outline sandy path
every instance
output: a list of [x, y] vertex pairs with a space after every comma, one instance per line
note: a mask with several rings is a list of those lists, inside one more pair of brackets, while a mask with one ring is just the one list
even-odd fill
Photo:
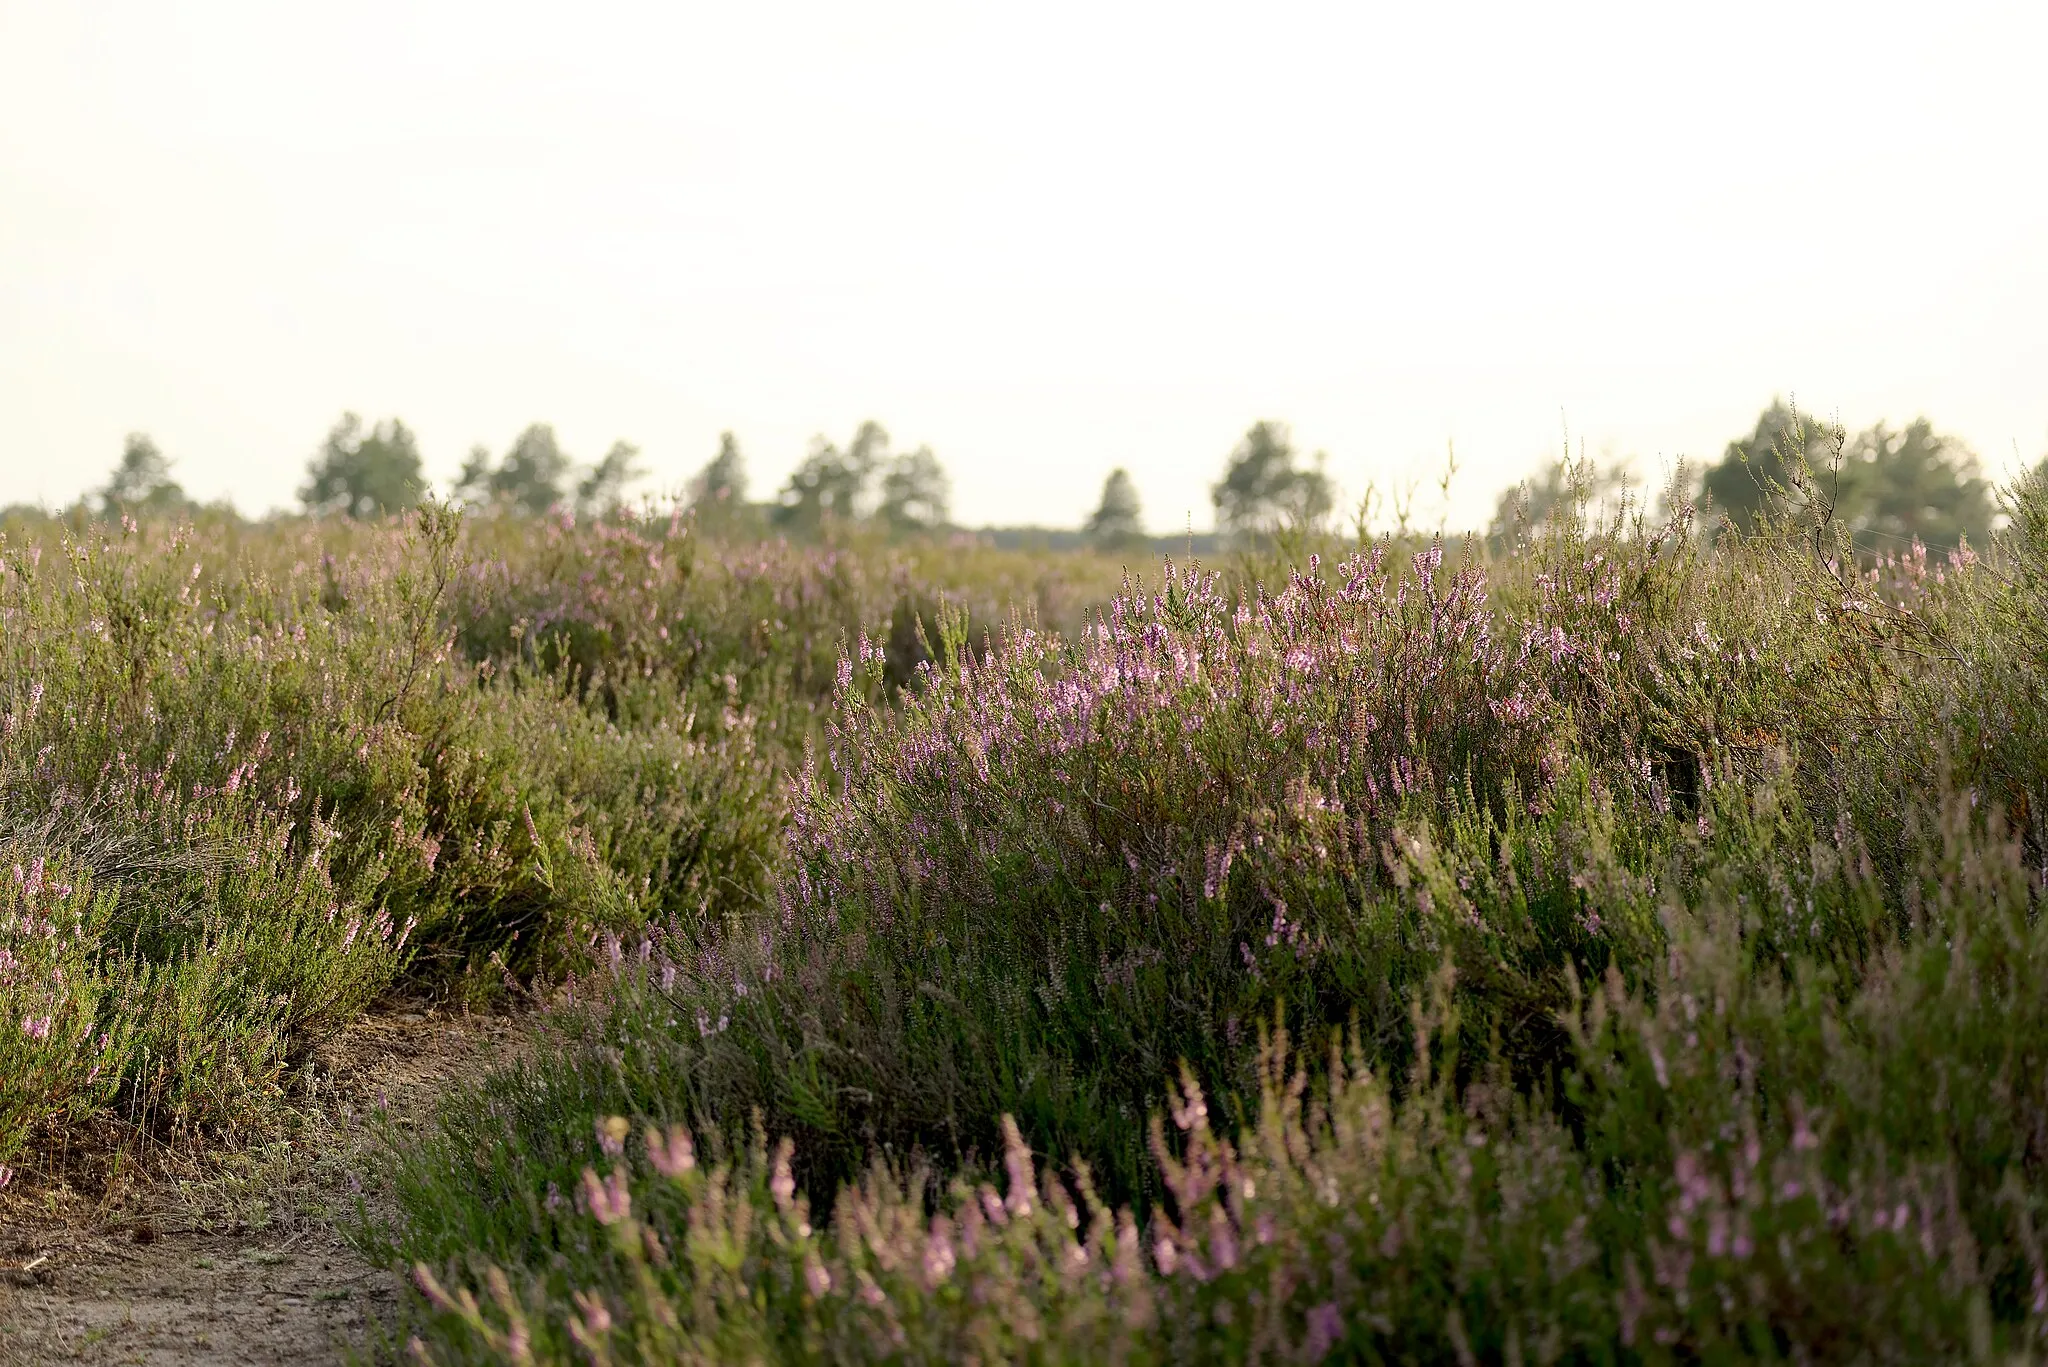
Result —
[[361, 1344], [372, 1322], [387, 1319], [397, 1295], [389, 1277], [368, 1265], [334, 1234], [279, 1238], [194, 1234], [165, 1236], [142, 1248], [92, 1237], [15, 1239], [7, 1250], [19, 1262], [30, 1247], [47, 1260], [0, 1301], [8, 1328], [0, 1334], [0, 1362], [148, 1363], [151, 1367], [204, 1363], [247, 1364], [339, 1362], [346, 1344]]
[[[300, 1082], [310, 1095], [294, 1135], [186, 1172], [166, 1172], [89, 1196], [63, 1184], [17, 1185], [0, 1208], [0, 1364], [80, 1363], [188, 1367], [198, 1364], [317, 1364], [342, 1362], [388, 1323], [399, 1293], [394, 1278], [367, 1263], [339, 1232], [353, 1216], [368, 1133], [347, 1120], [385, 1105], [402, 1126], [426, 1115], [446, 1084], [517, 1046], [518, 1026], [506, 1017], [446, 1016], [414, 1009], [372, 1016], [318, 1054]], [[374, 1181], [363, 1199], [378, 1202]]]

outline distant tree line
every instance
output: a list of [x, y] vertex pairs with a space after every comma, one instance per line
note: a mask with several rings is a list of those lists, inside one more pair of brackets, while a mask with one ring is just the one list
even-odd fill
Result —
[[[1728, 443], [1719, 458], [1666, 494], [1704, 505], [1703, 527], [1751, 534], [1796, 502], [1824, 504], [1844, 530], [1866, 550], [1901, 549], [1916, 540], [1937, 549], [1988, 539], [1997, 511], [1995, 491], [1969, 448], [1920, 417], [1897, 429], [1881, 423], [1851, 436], [1774, 399], [1748, 433]], [[897, 536], [930, 533], [950, 527], [951, 479], [929, 445], [897, 452], [885, 427], [868, 420], [842, 445], [820, 435], [769, 503], [750, 504], [747, 463], [734, 433], [722, 433], [714, 455], [684, 491], [702, 526], [728, 534], [822, 535], [835, 527], [867, 527]], [[449, 493], [467, 507], [507, 515], [537, 515], [559, 508], [590, 516], [617, 509], [643, 471], [638, 447], [621, 439], [588, 467], [565, 454], [551, 425], [534, 422], [498, 456], [482, 445], [471, 449]], [[1221, 476], [1210, 490], [1218, 536], [1241, 544], [1266, 541], [1288, 530], [1317, 531], [1328, 519], [1336, 498], [1323, 452], [1304, 460], [1284, 422], [1254, 422], [1225, 458]], [[308, 514], [366, 519], [400, 514], [416, 506], [428, 489], [416, 436], [396, 417], [369, 424], [345, 412], [312, 456], [298, 496]], [[1630, 490], [1627, 473], [1582, 459], [1559, 461], [1499, 496], [1486, 536], [1498, 546], [1542, 525], [1565, 503], [1603, 507]], [[172, 463], [147, 434], [132, 433], [106, 483], [89, 497], [87, 510], [108, 518], [184, 513], [197, 508], [172, 474]], [[1149, 546], [1137, 485], [1126, 467], [1111, 469], [1078, 538], [1101, 551], [1122, 552]]]
[[828, 525], [870, 521], [896, 533], [935, 531], [950, 524], [950, 479], [928, 445], [901, 454], [892, 451], [890, 434], [876, 421], [863, 422], [844, 449], [823, 436], [814, 437], [806, 454], [770, 507], [768, 517], [772, 527], [813, 534]]
[[1919, 416], [1897, 431], [1882, 422], [1852, 437], [1774, 400], [1748, 436], [1729, 443], [1721, 459], [1704, 472], [1700, 491], [1709, 508], [1746, 533], [1791, 499], [1822, 501], [1862, 549], [1899, 550], [1916, 540], [1932, 548], [1950, 548], [1967, 539], [1981, 545], [1988, 539], [1997, 510], [1996, 494], [1974, 454], [1959, 440], [1936, 432], [1927, 418]]
[[[1824, 510], [1862, 551], [1901, 551], [1917, 541], [1932, 549], [1952, 549], [1966, 540], [1981, 545], [1989, 539], [1998, 510], [1995, 489], [1972, 452], [1959, 439], [1937, 432], [1928, 418], [1918, 417], [1899, 430], [1882, 423], [1852, 435], [1776, 399], [1762, 411], [1751, 433], [1733, 440], [1695, 479], [1682, 475], [1667, 497], [1699, 501], [1703, 533], [1712, 537], [1724, 529], [1748, 536], [1798, 506]], [[1565, 459], [1500, 495], [1488, 532], [1489, 541], [1504, 545], [1521, 529], [1537, 529], [1566, 502], [1607, 505], [1630, 487], [1625, 470]]]
[[[867, 420], [843, 446], [819, 435], [770, 504], [750, 505], [747, 463], [734, 433], [722, 433], [716, 455], [689, 481], [685, 492], [702, 525], [727, 532], [774, 531], [808, 537], [835, 527], [869, 526], [897, 535], [932, 532], [950, 526], [951, 479], [929, 445], [898, 453], [883, 425]], [[597, 464], [580, 471], [547, 423], [534, 423], [521, 432], [500, 457], [482, 445], [472, 448], [449, 492], [467, 507], [513, 515], [538, 515], [559, 507], [595, 514], [617, 507], [640, 470], [638, 448], [619, 440]], [[308, 514], [368, 519], [405, 512], [416, 505], [428, 490], [416, 436], [396, 417], [369, 424], [352, 411], [339, 418], [309, 462], [298, 496]], [[1223, 477], [1212, 491], [1219, 529], [1229, 537], [1257, 538], [1291, 525], [1314, 526], [1331, 510], [1332, 489], [1319, 452], [1311, 468], [1301, 465], [1286, 425], [1263, 420], [1252, 426], [1227, 459]], [[105, 516], [166, 513], [192, 506], [170, 473], [170, 463], [145, 434], [130, 436], [120, 463], [95, 501]], [[1148, 544], [1137, 485], [1126, 467], [1111, 470], [1081, 534], [1087, 544], [1105, 551], [1129, 551]]]
[[576, 463], [562, 451], [552, 425], [534, 422], [519, 434], [502, 458], [494, 458], [486, 446], [473, 446], [460, 471], [451, 493], [467, 506], [538, 515], [559, 507], [570, 507], [580, 514], [592, 515], [610, 512], [623, 504], [627, 487], [642, 474], [639, 448], [623, 440], [615, 441], [602, 458], [578, 477]]
[[106, 485], [99, 491], [97, 500], [102, 515], [110, 519], [124, 514], [155, 515], [184, 511], [192, 506], [183, 489], [170, 475], [171, 463], [147, 434], [131, 433], [125, 439], [121, 457]]

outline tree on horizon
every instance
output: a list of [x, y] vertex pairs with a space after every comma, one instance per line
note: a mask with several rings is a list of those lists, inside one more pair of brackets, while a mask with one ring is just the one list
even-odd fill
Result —
[[877, 421], [862, 422], [849, 446], [844, 451], [822, 435], [813, 438], [805, 459], [789, 477], [770, 516], [775, 525], [812, 532], [831, 522], [851, 522], [861, 515], [870, 480], [889, 454], [890, 436]]
[[929, 447], [921, 446], [915, 451], [894, 457], [883, 469], [877, 517], [893, 532], [902, 533], [934, 530], [946, 525], [950, 516], [950, 478]]
[[1960, 440], [1937, 432], [1924, 415], [1895, 430], [1882, 421], [1850, 438], [1839, 426], [1826, 426], [1775, 398], [1748, 436], [1729, 443], [1721, 460], [1703, 471], [1701, 489], [1711, 512], [1718, 512], [1742, 534], [1754, 534], [1769, 516], [1810, 500], [1828, 507], [1839, 526], [1865, 551], [1903, 549], [1916, 539], [1933, 549], [1951, 549], [1966, 538], [1980, 544], [1988, 539], [1996, 512], [1995, 494], [1975, 455]]
[[1600, 465], [1585, 456], [1575, 460], [1568, 457], [1551, 461], [1536, 473], [1501, 492], [1485, 534], [1488, 545], [1498, 550], [1513, 545], [1519, 534], [1541, 529], [1563, 509], [1570, 508], [1582, 516], [1606, 506], [1633, 486], [1626, 464]]
[[1828, 469], [1841, 434], [1775, 396], [1759, 417], [1751, 434], [1728, 443], [1720, 460], [1703, 471], [1700, 490], [1712, 509], [1726, 516], [1743, 534], [1754, 533], [1763, 517], [1778, 508], [1782, 497], [1802, 467], [1819, 473]]
[[744, 503], [748, 480], [744, 457], [734, 433], [728, 430], [720, 434], [718, 452], [690, 482], [689, 495], [692, 505], [702, 513], [707, 511], [707, 505], [722, 505], [727, 508], [735, 508]]
[[566, 498], [564, 484], [573, 464], [561, 449], [552, 425], [535, 421], [520, 433], [501, 461], [494, 461], [488, 449], [481, 445], [473, 447], [457, 479], [453, 493], [467, 504], [479, 504], [542, 515]]
[[1960, 440], [1935, 432], [1929, 419], [1918, 416], [1897, 432], [1881, 421], [1856, 436], [1845, 449], [1839, 516], [1859, 545], [1868, 550], [1897, 550], [1917, 540], [1931, 548], [1950, 549], [1967, 539], [1981, 546], [1988, 542], [1996, 507], [1992, 486], [1981, 474], [1977, 458]]
[[125, 514], [155, 514], [187, 508], [191, 503], [179, 483], [171, 477], [171, 462], [146, 433], [134, 432], [125, 437], [122, 455], [107, 483], [98, 493], [101, 516], [110, 520]]
[[385, 419], [365, 431], [360, 416], [348, 411], [333, 425], [318, 453], [308, 462], [308, 479], [297, 495], [310, 514], [337, 514], [363, 519], [403, 512], [416, 506], [425, 487], [416, 436], [398, 418]]
[[1236, 537], [1263, 537], [1289, 527], [1315, 527], [1329, 513], [1333, 502], [1332, 486], [1323, 468], [1326, 457], [1318, 452], [1312, 469], [1296, 466], [1297, 455], [1288, 426], [1276, 421], [1264, 420], [1254, 423], [1230, 454], [1223, 478], [1211, 490], [1219, 530]]
[[639, 462], [640, 448], [629, 442], [619, 439], [577, 485], [576, 496], [577, 511], [583, 515], [602, 515], [616, 510], [624, 503], [626, 488], [645, 472]]
[[1083, 533], [1090, 543], [1100, 549], [1113, 550], [1144, 541], [1140, 498], [1134, 481], [1127, 469], [1120, 466], [1113, 469], [1105, 479], [1097, 507], [1084, 524]]

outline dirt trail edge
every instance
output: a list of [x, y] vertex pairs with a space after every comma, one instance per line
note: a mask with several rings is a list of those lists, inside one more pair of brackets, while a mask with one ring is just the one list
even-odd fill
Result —
[[522, 1035], [518, 1021], [504, 1017], [443, 1014], [421, 1008], [372, 1015], [316, 1054], [302, 1081], [315, 1091], [299, 1135], [221, 1159], [193, 1176], [161, 1175], [92, 1201], [67, 1188], [9, 1192], [0, 1209], [0, 1364], [142, 1364], [146, 1367], [339, 1363], [393, 1310], [399, 1290], [394, 1277], [366, 1262], [336, 1229], [356, 1208], [352, 1173], [366, 1150], [367, 1132], [348, 1121], [385, 1107], [401, 1126], [422, 1122], [447, 1084], [503, 1057]]

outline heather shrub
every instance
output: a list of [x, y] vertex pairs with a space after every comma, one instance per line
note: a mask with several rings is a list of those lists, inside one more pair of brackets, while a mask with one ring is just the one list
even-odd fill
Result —
[[[850, 1139], [869, 1125], [904, 1143], [951, 1122], [957, 1143], [986, 1144], [1003, 1110], [1048, 1143], [1075, 1119], [1134, 1135], [1152, 1087], [1182, 1059], [1219, 1079], [1246, 1058], [1261, 1006], [1277, 993], [1313, 1019], [1342, 1019], [1359, 1007], [1402, 1034], [1401, 982], [1435, 957], [1459, 905], [1430, 906], [1418, 920], [1385, 913], [1386, 892], [1427, 858], [1428, 832], [1396, 849], [1401, 815], [1463, 804], [1479, 830], [1567, 764], [1551, 733], [1554, 698], [1494, 630], [1477, 568], [1439, 579], [1434, 550], [1398, 579], [1370, 553], [1340, 571], [1337, 586], [1303, 574], [1276, 597], [1232, 605], [1213, 576], [1170, 567], [1158, 592], [1127, 591], [1074, 648], [1024, 628], [997, 653], [979, 653], [951, 632], [924, 689], [891, 712], [867, 704], [849, 680], [822, 776], [799, 789], [775, 964], [806, 1005], [778, 1040], [781, 1093], [772, 1112]], [[1082, 1146], [1119, 1192], [1143, 1159], [1128, 1139], [1119, 1156], [1094, 1139]], [[787, 1066], [806, 1056], [832, 1060], [823, 1076]]]
[[[1940, 1360], [2037, 1351], [2048, 1322], [2048, 1272], [2038, 1242], [2045, 1130], [2042, 885], [2014, 842], [1971, 818], [1964, 800], [1916, 842], [1911, 917], [1899, 921], [1855, 836], [1808, 829], [1805, 859], [1787, 858], [1790, 907], [1762, 908], [1751, 893], [1760, 869], [1710, 838], [1695, 848], [1697, 902], [1661, 901], [1667, 946], [1630, 985], [1612, 968], [1559, 1013], [1570, 1044], [1555, 1088], [1518, 1088], [1498, 1057], [1463, 1058], [1455, 971], [1447, 963], [1415, 993], [1408, 1064], [1386, 1071], [1355, 1032], [1339, 1032], [1324, 1068], [1304, 1071], [1280, 1029], [1262, 1028], [1253, 1104], [1231, 1125], [1189, 1072], [1166, 1093], [1148, 1144], [1163, 1196], [1149, 1215], [1109, 1207], [1082, 1165], [1035, 1155], [1014, 1123], [1002, 1122], [998, 1180], [898, 1157], [839, 1187], [826, 1220], [795, 1178], [793, 1146], [754, 1135], [732, 1154], [676, 1125], [586, 1113], [581, 1172], [530, 1205], [535, 1224], [516, 1261], [414, 1236], [419, 1361], [1040, 1360]], [[1784, 824], [1790, 784], [1715, 799], [1708, 822]], [[431, 1159], [448, 1183], [483, 1157], [450, 1148]], [[1622, 910], [1600, 889], [1591, 906]]]
[[[1327, 581], [1312, 566], [1275, 595], [1230, 596], [1215, 577], [1169, 565], [1156, 592], [1132, 586], [1072, 645], [1022, 624], [998, 646], [976, 648], [956, 617], [945, 621], [921, 686], [885, 707], [887, 663], [866, 639], [843, 668], [821, 767], [798, 776], [778, 910], [745, 935], [676, 955], [681, 1009], [731, 1028], [662, 1046], [696, 1056], [689, 1094], [707, 1117], [764, 1109], [825, 1183], [857, 1170], [871, 1143], [988, 1152], [1005, 1111], [1039, 1144], [1084, 1152], [1115, 1199], [1145, 1191], [1142, 1118], [1181, 1061], [1221, 1088], [1251, 1085], [1256, 1021], [1279, 999], [1304, 1023], [1358, 1022], [1378, 1058], [1398, 1062], [1407, 1047], [1408, 993], [1449, 951], [1458, 957], [1475, 1038], [1498, 1031], [1517, 1066], [1540, 1072], [1555, 1059], [1562, 970], [1637, 964], [1660, 943], [1648, 883], [1674, 802], [1697, 804], [1707, 758], [1645, 705], [1624, 716], [1629, 677], [1662, 667], [1707, 691], [1753, 663], [1738, 647], [1672, 645], [1681, 536], [1593, 547], [1566, 537], [1547, 547], [1527, 616], [1495, 611], [1479, 564], [1448, 572], [1432, 546], [1397, 571], [1380, 547], [1361, 552]], [[1586, 913], [1586, 884], [1635, 885], [1634, 905]]]
[[120, 542], [67, 547], [68, 577], [44, 569], [36, 547], [6, 557], [0, 579], [4, 672], [0, 679], [0, 833], [20, 900], [1, 950], [12, 960], [9, 1013], [35, 1041], [0, 1129], [0, 1149], [16, 1151], [56, 1124], [113, 1115], [157, 1133], [232, 1133], [274, 1100], [292, 1041], [338, 1028], [391, 979], [403, 951], [404, 931], [371, 903], [375, 870], [331, 868], [332, 829], [303, 830], [287, 811], [292, 795], [264, 779], [270, 736], [209, 724], [222, 708], [205, 678], [211, 631], [196, 627], [194, 584], [178, 541], [144, 555], [132, 528]]
[[1092, 557], [1074, 557], [1078, 570], [1036, 558], [962, 545], [940, 552], [852, 536], [852, 544], [793, 545], [786, 541], [734, 543], [703, 539], [690, 516], [675, 508], [665, 517], [627, 512], [580, 522], [562, 513], [543, 520], [485, 518], [466, 527], [467, 565], [451, 587], [451, 612], [462, 652], [502, 668], [522, 661], [586, 694], [595, 690], [613, 716], [624, 708], [715, 711], [729, 702], [745, 702], [800, 749], [814, 706], [829, 701], [838, 659], [852, 640], [869, 632], [881, 643], [891, 686], [905, 686], [930, 652], [921, 628], [935, 623], [942, 608], [964, 613], [975, 631], [986, 635], [1019, 609], [1048, 624], [1078, 623], [1084, 610], [1108, 598], [1115, 590], [1114, 570]]
[[[1078, 638], [1064, 641], [1020, 619], [995, 640], [942, 613], [911, 689], [894, 690], [886, 646], [859, 638], [840, 672], [817, 767], [798, 773], [775, 905], [719, 935], [663, 926], [584, 977], [541, 1057], [464, 1095], [395, 1172], [405, 1222], [388, 1253], [424, 1263], [420, 1324], [438, 1361], [552, 1355], [667, 1362], [728, 1357], [1913, 1360], [2036, 1350], [2048, 1302], [2038, 1238], [2043, 1126], [2039, 804], [2035, 709], [2039, 491], [2023, 485], [1990, 557], [1829, 559], [1809, 534], [1703, 543], [1686, 526], [1585, 528], [1567, 516], [1488, 565], [1364, 552], [1328, 576], [1313, 562], [1275, 595], [1171, 566], [1155, 591], [1132, 585]], [[1282, 1065], [1273, 1012], [1311, 1040], [1341, 1030], [1341, 1050]], [[702, 1180], [675, 1176], [679, 1126], [712, 1156]], [[618, 1135], [654, 1124], [652, 1171], [624, 1158]], [[976, 1174], [1007, 1169], [1008, 1197]]]
[[460, 1091], [383, 1166], [403, 1219], [366, 1237], [396, 1264], [423, 1263], [413, 1325], [434, 1360], [1030, 1359], [1919, 1360], [2039, 1353], [2048, 1292], [2039, 1238], [2048, 1111], [2043, 928], [2048, 488], [2029, 476], [1991, 547], [1859, 557], [1808, 507], [1743, 537], [1564, 513], [1496, 550], [1368, 543], [1271, 575], [1250, 555], [1232, 576], [1176, 565], [1105, 592], [1106, 560], [1047, 561], [959, 545], [717, 545], [681, 517], [457, 521], [434, 507], [407, 523], [33, 528], [0, 545], [0, 1182], [83, 1131], [233, 1140], [267, 1123], [299, 1055], [388, 990], [563, 989], [531, 1055]]
[[1892, 691], [1873, 697], [1864, 726], [1875, 743], [1864, 752], [1883, 761], [1852, 768], [1844, 782], [1860, 822], [1897, 839], [1904, 825], [1926, 809], [1923, 794], [1932, 787], [1954, 787], [2005, 812], [2037, 860], [2048, 851], [2048, 626], [2048, 480], [2036, 469], [2022, 475], [2003, 497], [2008, 520], [1983, 559], [1966, 544], [1935, 559], [1917, 542], [1908, 552], [1849, 562], [1846, 555], [1832, 562], [1821, 590], [1839, 593], [1843, 614], [1908, 661]]
[[28, 1087], [45, 1100], [10, 1104], [0, 1149], [80, 1111], [71, 1075], [92, 1075], [97, 1106], [152, 1133], [229, 1134], [258, 1118], [278, 1096], [283, 1070], [315, 1039], [341, 1028], [405, 972], [427, 983], [496, 983], [473, 972], [492, 960], [516, 973], [554, 973], [586, 952], [598, 925], [633, 926], [658, 910], [715, 921], [759, 900], [777, 853], [779, 801], [751, 711], [735, 699], [700, 724], [687, 712], [625, 727], [530, 665], [473, 667], [455, 652], [447, 591], [462, 569], [454, 519], [432, 508], [409, 526], [351, 532], [346, 557], [287, 558], [289, 535], [236, 562], [221, 542], [134, 524], [0, 548], [0, 841], [94, 892], [89, 914], [67, 934], [69, 1017], [26, 999], [16, 1019], [51, 1021], [72, 1020], [120, 1055], [36, 1065], [52, 1079]]
[[99, 1002], [106, 986], [92, 971], [92, 951], [100, 942], [112, 909], [112, 899], [71, 878], [68, 870], [13, 844], [0, 852], [14, 876], [0, 876], [0, 1166], [14, 1157], [30, 1132], [42, 1124], [88, 1115], [110, 1098], [123, 1073], [127, 1051], [126, 1031], [117, 1051]]
[[[19, 1069], [10, 1069], [7, 1104], [0, 1112], [0, 1152], [16, 1150], [58, 1122], [116, 1115], [157, 1134], [225, 1136], [256, 1122], [277, 1096], [293, 1044], [338, 1030], [390, 982], [402, 962], [410, 926], [394, 927], [359, 880], [337, 880], [328, 862], [330, 831], [294, 848], [291, 822], [240, 787], [180, 793], [156, 774], [121, 764], [85, 793], [65, 793], [36, 822], [11, 806], [15, 825], [0, 853], [10, 856], [9, 911], [0, 917], [0, 1001], [21, 1029]], [[18, 800], [39, 777], [8, 764], [1, 777]]]
[[[0, 545], [1, 840], [93, 893], [84, 929], [66, 939], [66, 981], [120, 1059], [84, 1059], [64, 1077], [93, 1075], [92, 1103], [52, 1100], [11, 1109], [0, 1140], [11, 1147], [92, 1113], [158, 1133], [236, 1133], [268, 1111], [293, 1060], [394, 986], [488, 996], [512, 981], [550, 983], [585, 962], [607, 933], [722, 939], [765, 902], [785, 856], [783, 775], [801, 760], [842, 641], [890, 625], [915, 649], [917, 619], [949, 594], [884, 548], [705, 546], [685, 518], [462, 522], [432, 505], [407, 520], [249, 524], [211, 515], [190, 526], [24, 521]], [[962, 597], [994, 610], [971, 565]], [[52, 1079], [22, 1093], [85, 1096]]]
[[[561, 1040], [450, 1107], [440, 1135], [397, 1172], [416, 1250], [443, 1258], [465, 1250], [511, 1262], [551, 1240], [543, 1194], [571, 1189], [590, 1154], [589, 1117], [612, 1113], [648, 1116], [742, 1143], [734, 1124], [755, 1108], [799, 1139], [797, 1175], [820, 1201], [868, 1154], [922, 1152], [941, 1167], [997, 1151], [967, 1130], [966, 1119], [1006, 1078], [972, 1071], [946, 1052], [959, 1038], [909, 1026], [877, 1042], [874, 1018], [833, 1013], [830, 996], [789, 989], [760, 949], [660, 936], [635, 950], [620, 949], [575, 991], [581, 1005], [557, 1017]], [[1843, 884], [1788, 780], [1753, 791], [1724, 777], [1698, 817], [1663, 817], [1627, 844], [1618, 838], [1613, 807], [1565, 784], [1549, 814], [1396, 828], [1385, 886], [1341, 950], [1363, 982], [1348, 1024], [1362, 1060], [1397, 1081], [1412, 1063], [1414, 1000], [1448, 962], [1455, 971], [1458, 1023], [1448, 1056], [1482, 1061], [1507, 1087], [1552, 1087], [1568, 1063], [1572, 974], [1595, 961], [1639, 974], [1663, 960], [1668, 902], [1682, 907], [1704, 886], [1763, 908], [1749, 929], [1761, 963], [1857, 964], [1908, 919], [1864, 878]], [[1044, 1153], [1086, 1160], [1097, 1175], [1129, 1162], [1123, 1197], [1147, 1206], [1164, 1194], [1143, 1127], [1174, 1073], [1128, 1080], [1109, 1121], [1089, 1110], [1097, 1098], [1067, 1094], [1063, 1110], [1034, 1113], [1024, 1131]], [[1249, 1066], [1212, 1074], [1220, 1121], [1234, 1126], [1258, 1086], [1256, 1032], [1278, 999], [1303, 1023], [1312, 1019], [1267, 978], [1242, 987]], [[797, 1105], [823, 1090], [819, 1076], [874, 1089], [858, 1101], [899, 1128], [853, 1136], [818, 1125]], [[797, 1012], [822, 1065], [789, 1051], [773, 1030]], [[1137, 1027], [1109, 1016], [1106, 1006], [1099, 1034]]]
[[1600, 1234], [1603, 1247], [1618, 1250], [1624, 1342], [1679, 1353], [1911, 1360], [1981, 1355], [1995, 1344], [2038, 1352], [2048, 1310], [2048, 1272], [2038, 1238], [2048, 1137], [2040, 986], [2048, 977], [2040, 876], [2026, 868], [2018, 844], [1971, 821], [1964, 801], [1951, 802], [1916, 842], [1903, 908], [1882, 906], [1868, 853], [1853, 836], [1817, 841], [1805, 868], [1788, 870], [1782, 914], [1865, 922], [1867, 949], [1820, 964], [1759, 929], [1773, 913], [1721, 886], [1698, 914], [1672, 918], [1673, 948], [1651, 996], [1610, 981], [1572, 1017], [1580, 1064], [1571, 1081], [1589, 1159], [1611, 1174], [1637, 1173], [1644, 1194]]

